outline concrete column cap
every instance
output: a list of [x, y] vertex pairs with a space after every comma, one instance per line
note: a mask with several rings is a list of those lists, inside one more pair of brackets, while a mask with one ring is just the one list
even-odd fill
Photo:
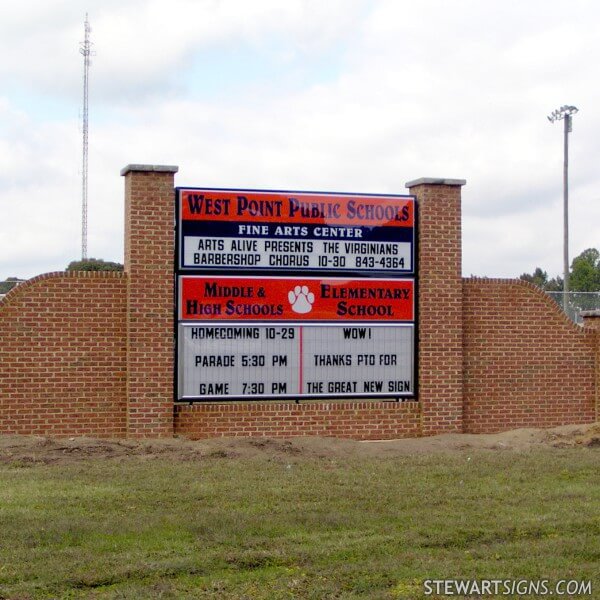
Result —
[[467, 183], [465, 179], [437, 178], [423, 177], [407, 182], [404, 187], [410, 188], [415, 187], [421, 185], [435, 185], [458, 186], [463, 186]]
[[161, 165], [139, 164], [130, 164], [120, 170], [120, 176], [124, 176], [132, 172], [156, 172], [173, 173], [177, 173], [180, 167], [171, 165]]

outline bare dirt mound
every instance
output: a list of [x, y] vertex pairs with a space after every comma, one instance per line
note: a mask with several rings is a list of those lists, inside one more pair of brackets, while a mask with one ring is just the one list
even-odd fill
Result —
[[572, 426], [556, 428], [546, 432], [547, 441], [550, 445], [560, 448], [582, 447], [595, 448], [600, 448], [600, 422], [595, 424], [584, 426]]
[[311, 458], [376, 457], [390, 457], [401, 455], [460, 452], [472, 450], [508, 451], [527, 451], [537, 448], [600, 448], [600, 423], [586, 425], [571, 425], [548, 429], [520, 429], [494, 434], [448, 434], [423, 438], [380, 441], [359, 441], [321, 437], [308, 437], [284, 439], [274, 438], [224, 438], [195, 441], [183, 439], [151, 440], [108, 440], [82, 437], [72, 438], [54, 438], [39, 436], [0, 435], [0, 464], [18, 464], [22, 466], [38, 464], [59, 464], [95, 458], [121, 460], [134, 456], [144, 460], [163, 458], [178, 461], [184, 461], [262, 457], [288, 460], [294, 456]]

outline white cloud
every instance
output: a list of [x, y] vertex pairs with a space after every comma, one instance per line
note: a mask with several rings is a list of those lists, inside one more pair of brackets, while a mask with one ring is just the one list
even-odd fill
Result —
[[35, 124], [21, 112], [12, 108], [5, 100], [0, 106], [0, 163], [2, 167], [0, 178], [0, 205], [2, 213], [2, 225], [0, 229], [0, 270], [8, 276], [23, 273], [28, 276], [37, 273], [42, 265], [54, 264], [57, 269], [64, 268], [64, 261], [77, 249], [77, 229], [80, 220], [77, 214], [78, 175], [75, 161], [78, 156], [75, 122], [61, 123]]

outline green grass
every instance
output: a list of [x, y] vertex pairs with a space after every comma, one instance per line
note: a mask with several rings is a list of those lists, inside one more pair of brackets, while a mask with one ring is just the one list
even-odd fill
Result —
[[424, 579], [465, 578], [590, 579], [600, 597], [600, 451], [590, 449], [546, 450], [528, 453], [480, 452], [386, 458], [321, 459], [293, 456], [288, 460], [270, 457], [246, 459], [214, 458], [186, 462], [132, 457], [120, 461], [92, 459], [66, 465], [0, 466], [0, 598], [378, 598], [421, 598]]

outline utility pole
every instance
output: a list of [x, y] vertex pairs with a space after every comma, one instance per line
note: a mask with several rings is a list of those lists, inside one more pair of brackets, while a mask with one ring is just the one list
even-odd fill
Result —
[[563, 289], [563, 310], [568, 313], [569, 270], [569, 233], [568, 210], [568, 168], [569, 164], [568, 145], [568, 135], [572, 130], [572, 115], [578, 112], [578, 108], [574, 106], [564, 105], [553, 111], [547, 118], [552, 124], [557, 120], [564, 120], [564, 150], [563, 173], [563, 267], [564, 278]]
[[87, 223], [88, 201], [88, 120], [89, 116], [88, 109], [88, 97], [89, 73], [91, 50], [90, 34], [91, 30], [88, 19], [87, 12], [84, 25], [85, 31], [84, 41], [80, 43], [80, 52], [83, 56], [84, 60], [83, 91], [83, 104], [82, 125], [83, 137], [82, 180], [82, 204], [81, 255], [82, 260], [87, 260]]

